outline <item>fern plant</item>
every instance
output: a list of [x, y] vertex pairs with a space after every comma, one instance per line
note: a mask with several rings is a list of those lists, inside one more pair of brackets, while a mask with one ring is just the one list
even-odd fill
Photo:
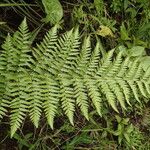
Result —
[[11, 136], [13, 136], [16, 131], [21, 125], [26, 115], [29, 115], [31, 120], [36, 127], [38, 126], [42, 112], [44, 112], [48, 122], [53, 130], [53, 125], [54, 119], [59, 111], [59, 108], [63, 110], [64, 114], [68, 117], [71, 124], [74, 125], [74, 114], [76, 110], [75, 108], [79, 107], [83, 115], [89, 121], [89, 108], [93, 107], [101, 117], [102, 115], [103, 103], [107, 102], [114, 110], [119, 113], [120, 107], [125, 110], [127, 109], [126, 105], [132, 105], [132, 99], [136, 99], [140, 103], [142, 96], [147, 97], [150, 95], [150, 68], [143, 70], [141, 65], [140, 58], [132, 59], [128, 57], [123, 57], [121, 52], [114, 56], [114, 50], [109, 51], [105, 56], [102, 56], [100, 46], [98, 41], [93, 51], [91, 47], [90, 37], [86, 37], [83, 42], [81, 42], [78, 29], [73, 29], [60, 36], [57, 33], [57, 26], [54, 26], [45, 36], [42, 42], [33, 47], [31, 42], [31, 34], [28, 30], [26, 19], [24, 19], [18, 30], [12, 38], [9, 34], [5, 42], [2, 46], [2, 49], [0, 57], [0, 118], [7, 115], [10, 111], [10, 116]]

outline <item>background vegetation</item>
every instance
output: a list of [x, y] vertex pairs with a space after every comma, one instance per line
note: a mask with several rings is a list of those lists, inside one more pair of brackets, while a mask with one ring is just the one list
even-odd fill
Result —
[[[60, 1], [56, 0], [51, 1], [47, 0], [36, 0], [32, 1], [26, 0], [1, 0], [0, 5], [0, 43], [3, 43], [8, 33], [13, 34], [17, 29], [24, 17], [26, 17], [29, 27], [32, 32], [33, 41], [39, 42], [45, 34], [54, 24], [58, 24], [60, 29], [59, 34], [61, 34], [69, 30], [74, 27], [79, 26], [80, 35], [83, 37], [91, 35], [93, 46], [95, 45], [95, 41], [99, 41], [103, 54], [112, 49], [117, 47], [116, 53], [123, 51], [125, 55], [129, 55], [133, 57], [142, 56], [146, 68], [150, 63], [149, 55], [150, 55], [150, 0], [107, 0], [109, 1], [101, 0], [64, 0]], [[15, 134], [13, 138], [10, 138], [9, 127], [8, 118], [3, 118], [0, 123], [0, 149], [5, 150], [16, 150], [14, 149], [22, 150], [26, 149], [33, 150], [64, 149], [68, 150], [75, 149], [79, 149], [83, 150], [86, 149], [115, 150], [146, 150], [150, 149], [150, 143], [149, 139], [150, 133], [150, 117], [149, 98], [143, 98], [143, 101], [140, 105], [136, 103], [133, 107], [127, 107], [127, 113], [117, 114], [112, 110], [104, 110], [105, 114], [103, 117], [99, 117], [95, 111], [92, 111], [89, 116], [89, 122], [80, 114], [80, 110], [76, 112], [76, 121], [74, 126], [70, 125], [68, 119], [62, 115], [55, 120], [54, 124], [55, 128], [51, 130], [44, 116], [41, 120], [38, 128], [34, 127], [28, 117], [25, 120], [20, 130]]]

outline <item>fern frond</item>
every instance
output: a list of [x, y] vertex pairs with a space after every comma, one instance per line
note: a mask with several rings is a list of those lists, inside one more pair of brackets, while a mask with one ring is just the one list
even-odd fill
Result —
[[88, 111], [88, 109], [89, 105], [87, 99], [88, 101], [88, 97], [86, 91], [86, 87], [82, 81], [82, 80], [75, 79], [74, 84], [75, 96], [77, 105], [80, 107], [81, 111], [87, 120], [89, 120]]
[[79, 107], [84, 117], [89, 121], [89, 110], [91, 110], [91, 106], [95, 109], [99, 115], [103, 116], [102, 106], [108, 106], [105, 104], [109, 104], [113, 110], [117, 112], [121, 111], [120, 107], [125, 110], [127, 110], [126, 104], [132, 106], [132, 99], [134, 98], [141, 104], [143, 96], [147, 98], [150, 96], [150, 67], [146, 70], [143, 69], [139, 58], [122, 57], [122, 52], [115, 54], [115, 49], [111, 50], [102, 56], [101, 53], [101, 46], [99, 42], [93, 51], [91, 47], [90, 37], [85, 38], [82, 44], [80, 42], [80, 38], [78, 29], [72, 29], [59, 37], [57, 34], [57, 26], [53, 27], [45, 36], [42, 42], [33, 47], [31, 41], [31, 37], [25, 18], [18, 30], [13, 37], [8, 36], [2, 47], [3, 49], [0, 55], [0, 119], [7, 113], [8, 109], [10, 112], [11, 136], [13, 136], [22, 123], [27, 114], [28, 113], [31, 120], [36, 127], [38, 127], [42, 113], [44, 112], [48, 122], [53, 130], [54, 119], [59, 112], [60, 106], [67, 117], [68, 117], [71, 124], [74, 125], [74, 115], [76, 110], [76, 106]]
[[28, 28], [27, 24], [26, 19], [24, 19], [19, 28], [19, 32], [18, 30], [14, 35], [13, 40], [14, 49], [16, 54], [14, 55], [16, 55], [14, 59], [15, 64], [18, 69], [22, 67], [30, 67], [31, 56], [29, 54], [31, 51], [31, 47], [30, 47], [32, 43], [30, 42], [31, 34], [28, 29]]
[[[48, 60], [53, 61], [53, 59], [54, 55], [53, 57], [55, 50], [55, 44], [56, 44], [58, 39], [57, 32], [57, 26], [55, 26], [47, 33], [46, 34], [43, 40], [40, 44], [37, 44], [37, 47], [33, 49], [33, 55], [36, 59], [37, 60], [35, 66], [39, 68], [42, 68], [42, 65], [46, 66], [44, 65], [46, 65], [50, 66], [48, 65], [52, 63], [48, 62], [50, 61]], [[47, 66], [46, 70], [48, 68]]]
[[43, 86], [43, 91], [42, 89], [43, 95], [43, 107], [45, 114], [47, 118], [48, 123], [53, 130], [54, 118], [56, 115], [58, 109], [58, 105], [60, 98], [60, 93], [59, 84], [54, 80], [48, 77], [47, 78], [43, 79], [45, 83], [45, 86]]
[[122, 61], [122, 52], [119, 52], [116, 58], [117, 59], [113, 61], [112, 67], [110, 67], [110, 69], [108, 71], [107, 76], [111, 77], [115, 76], [118, 72], [118, 71], [121, 67], [120, 68]]
[[123, 109], [126, 109], [125, 105], [123, 92], [120, 87], [114, 79], [113, 81], [111, 81], [108, 83], [110, 87], [111, 91], [113, 91], [113, 92], [116, 96], [116, 97], [120, 104]]
[[140, 81], [136, 81], [137, 85], [139, 89], [139, 90], [143, 96], [147, 98], [147, 95], [144, 84], [142, 84], [144, 83]]
[[52, 67], [53, 67], [52, 69], [56, 70], [58, 72], [60, 71], [64, 64], [66, 59], [67, 58], [70, 51], [70, 50], [74, 48], [74, 44], [72, 40], [76, 40], [72, 37], [75, 37], [73, 36], [73, 32], [72, 30], [68, 32], [58, 39], [58, 43], [56, 45], [57, 47], [56, 52], [54, 56], [55, 56], [54, 61]]
[[124, 95], [126, 101], [131, 107], [130, 99], [131, 95], [131, 91], [129, 86], [127, 82], [121, 79], [122, 80], [117, 80], [117, 82]]
[[143, 83], [145, 87], [148, 94], [149, 96], [150, 94], [150, 87], [149, 83], [148, 83], [144, 81], [143, 82]]
[[9, 107], [10, 96], [8, 92], [7, 91], [8, 87], [9, 88], [8, 84], [9, 82], [8, 75], [12, 69], [13, 68], [12, 63], [12, 57], [11, 57], [13, 53], [13, 51], [11, 39], [10, 35], [8, 35], [5, 42], [2, 46], [3, 49], [1, 54], [0, 57], [0, 118], [3, 118], [4, 115], [6, 115], [7, 109], [7, 107]]
[[122, 61], [121, 67], [120, 67], [118, 72], [117, 77], [123, 77], [125, 75], [127, 70], [128, 70], [129, 62], [130, 58], [128, 57], [127, 56], [123, 62]]
[[31, 120], [37, 129], [39, 122], [42, 111], [41, 109], [43, 100], [42, 97], [42, 89], [41, 85], [43, 85], [39, 83], [41, 83], [40, 77], [39, 79], [38, 76], [34, 73], [32, 73], [30, 79], [31, 77], [28, 89], [29, 95], [27, 101], [28, 99], [29, 105], [29, 115]]
[[97, 76], [102, 76], [106, 74], [108, 70], [108, 69], [112, 64], [112, 57], [114, 53], [114, 50], [109, 51], [106, 55], [104, 59], [103, 57], [103, 61], [101, 65], [101, 67], [100, 65], [97, 71]]
[[127, 82], [130, 87], [132, 92], [133, 92], [135, 99], [139, 102], [140, 102], [139, 97], [138, 90], [136, 85], [134, 81], [129, 81], [131, 80], [127, 81]]
[[102, 100], [101, 99], [101, 95], [100, 95], [98, 87], [96, 86], [96, 82], [93, 80], [91, 80], [85, 79], [85, 83], [88, 91], [88, 94], [92, 101], [96, 109], [96, 110], [100, 116], [102, 116], [101, 111], [102, 107], [101, 106]]
[[150, 66], [145, 72], [142, 78], [144, 80], [148, 80], [150, 77]]
[[16, 80], [15, 78], [11, 84], [10, 82], [10, 92], [11, 96], [13, 96], [10, 106], [11, 108], [10, 122], [11, 128], [11, 137], [13, 136], [16, 131], [20, 126], [24, 119], [26, 115], [26, 113], [28, 110], [28, 104], [27, 100], [28, 96], [26, 92], [26, 87], [28, 86], [24, 83], [26, 83], [26, 77], [24, 75], [20, 75], [20, 73], [16, 78]]
[[76, 62], [75, 73], [82, 76], [84, 74], [87, 67], [86, 67], [90, 59], [91, 51], [91, 46], [90, 37], [86, 37], [88, 38], [85, 38], [82, 46], [80, 54], [77, 59]]
[[102, 92], [105, 96], [107, 100], [109, 105], [117, 112], [118, 112], [118, 110], [116, 106], [116, 98], [114, 94], [111, 90], [107, 82], [103, 81], [105, 82], [99, 82], [100, 87]]
[[60, 73], [62, 72], [66, 73], [70, 73], [72, 72], [75, 65], [75, 61], [79, 53], [79, 43], [80, 45], [79, 40], [79, 36], [78, 29], [76, 29], [74, 33], [73, 35], [72, 33], [72, 37], [69, 43], [69, 47], [68, 48], [65, 46], [61, 48], [65, 50], [63, 51], [66, 51], [65, 58], [66, 58], [65, 60], [61, 60], [61, 62], [62, 66], [60, 66], [61, 70], [60, 68]]
[[141, 78], [143, 75], [143, 69], [141, 65], [140, 64], [137, 68], [136, 73], [133, 74], [135, 74], [134, 77], [135, 81], [137, 78], [137, 80]]
[[89, 62], [88, 66], [86, 70], [86, 75], [87, 73], [90, 77], [91, 76], [95, 75], [96, 72], [98, 67], [99, 67], [100, 57], [100, 46], [99, 41], [96, 45], [96, 46], [91, 56], [91, 58]]
[[61, 68], [60, 73], [68, 73], [68, 74], [72, 73], [72, 70], [73, 72], [75, 66], [75, 62], [79, 54], [79, 43], [80, 45], [79, 38], [79, 34], [78, 27], [74, 32], [71, 42], [72, 44], [70, 46], [70, 50], [69, 50], [67, 55], [66, 56], [66, 60], [62, 63], [63, 65]]
[[62, 79], [60, 82], [60, 90], [61, 98], [62, 108], [69, 119], [70, 122], [73, 126], [74, 124], [73, 120], [75, 109], [75, 101], [74, 97], [73, 88], [68, 85], [70, 85], [70, 81], [68, 80], [69, 81]]
[[12, 63], [14, 68], [9, 80], [10, 88], [9, 87], [10, 91], [9, 90], [11, 97], [12, 100], [10, 105], [11, 111], [10, 119], [11, 121], [11, 136], [13, 136], [13, 135], [20, 126], [26, 115], [26, 113], [28, 110], [28, 94], [27, 88], [29, 85], [29, 77], [28, 70], [30, 69], [31, 59], [32, 59], [29, 53], [31, 52], [31, 45], [30, 38], [31, 38], [26, 21], [26, 19], [24, 19], [19, 28], [19, 31], [15, 33], [15, 34], [12, 40], [13, 40], [13, 48], [14, 52], [12, 56], [11, 57], [13, 61]]
[[126, 74], [126, 78], [130, 79], [134, 78], [134, 76], [138, 68], [139, 64], [139, 58], [136, 58], [133, 62], [132, 61], [129, 69], [127, 73]]

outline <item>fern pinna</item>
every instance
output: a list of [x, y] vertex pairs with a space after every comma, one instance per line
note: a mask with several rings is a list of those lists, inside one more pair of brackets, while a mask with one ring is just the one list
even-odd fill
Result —
[[127, 109], [126, 105], [132, 105], [132, 98], [140, 102], [141, 96], [148, 97], [150, 94], [150, 67], [145, 71], [143, 69], [139, 58], [132, 59], [128, 56], [124, 57], [120, 51], [117, 55], [114, 55], [114, 50], [109, 51], [105, 56], [101, 56], [101, 49], [98, 41], [93, 51], [91, 47], [90, 37], [85, 38], [81, 45], [80, 38], [78, 29], [71, 30], [60, 36], [57, 35], [57, 26], [53, 27], [45, 36], [42, 42], [35, 47], [32, 46], [31, 40], [32, 36], [28, 29], [25, 18], [18, 30], [12, 38], [9, 34], [5, 42], [2, 46], [2, 49], [0, 57], [0, 96], [0, 118], [6, 115], [9, 110], [10, 114], [11, 136], [13, 136], [16, 131], [21, 125], [26, 115], [29, 114], [31, 120], [36, 127], [38, 126], [42, 112], [44, 112], [49, 125], [53, 128], [54, 119], [57, 114], [59, 109], [62, 109], [72, 125], [74, 124], [74, 114], [76, 110], [75, 108], [79, 107], [82, 113], [88, 121], [89, 107], [93, 107], [101, 117], [102, 115], [103, 104], [107, 102], [116, 112], [120, 112], [119, 106], [125, 110]]

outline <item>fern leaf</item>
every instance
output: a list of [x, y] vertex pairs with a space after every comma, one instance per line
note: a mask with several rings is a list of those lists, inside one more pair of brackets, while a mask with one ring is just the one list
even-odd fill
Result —
[[118, 108], [117, 110], [115, 99], [116, 100], [114, 93], [111, 91], [107, 83], [105, 82], [99, 82], [99, 84], [101, 88], [102, 93], [106, 95], [105, 96], [108, 102], [113, 109], [117, 112], [118, 112]]
[[40, 86], [41, 80], [34, 74], [33, 73], [31, 77], [33, 78], [30, 80], [30, 84], [29, 87], [30, 85], [28, 92], [29, 90], [29, 95], [28, 99], [29, 103], [29, 115], [31, 120], [37, 129], [39, 122], [42, 111], [41, 109], [42, 105], [42, 100], [43, 102], [42, 95], [42, 86], [41, 88], [42, 83]]
[[122, 61], [122, 52], [119, 52], [119, 53], [116, 58], [116, 60], [114, 60], [112, 66], [108, 71], [107, 76], [112, 77], [118, 73], [118, 71], [120, 68]]
[[145, 87], [141, 81], [136, 81], [136, 82], [141, 93], [144, 97], [147, 97], [146, 90], [145, 92]]
[[90, 97], [96, 109], [97, 113], [101, 116], [102, 115], [101, 112], [101, 108], [102, 110], [101, 105], [101, 100], [102, 102], [101, 97], [101, 96], [97, 87], [95, 83], [97, 83], [93, 81], [95, 80], [90, 80], [86, 79], [85, 83], [87, 88], [89, 97]]
[[43, 100], [44, 98], [43, 106], [45, 114], [47, 118], [48, 123], [53, 130], [54, 118], [56, 115], [58, 107], [59, 99], [60, 99], [60, 95], [59, 91], [60, 91], [58, 84], [56, 81], [50, 78], [46, 78], [45, 80], [46, 82], [44, 87], [43, 85]]
[[15, 132], [20, 126], [23, 121], [27, 111], [28, 111], [28, 97], [27, 90], [26, 90], [29, 85], [28, 70], [30, 69], [31, 57], [29, 54], [30, 51], [31, 53], [30, 45], [31, 47], [30, 37], [31, 39], [30, 33], [28, 30], [28, 25], [27, 27], [26, 19], [24, 19], [19, 28], [19, 31], [15, 33], [14, 37], [13, 38], [13, 42], [14, 52], [12, 56], [11, 57], [13, 62], [12, 62], [14, 69], [11, 75], [9, 80], [10, 82], [10, 95], [12, 96], [12, 100], [10, 105], [11, 109], [11, 113], [10, 117], [11, 123], [11, 135], [12, 137]]
[[69, 46], [71, 46], [69, 52], [68, 51], [68, 56], [66, 56], [66, 60], [64, 61], [63, 66], [62, 66], [60, 71], [65, 73], [72, 73], [72, 72], [74, 69], [75, 65], [75, 61], [77, 58], [79, 54], [79, 43], [80, 45], [79, 38], [79, 34], [78, 27], [74, 32], [73, 37], [71, 43], [72, 41], [72, 45]]
[[[144, 70], [140, 62], [140, 58], [123, 57], [120, 51], [115, 57], [114, 53], [114, 49], [101, 56], [101, 44], [97, 43], [94, 50], [91, 49], [90, 37], [86, 37], [83, 42], [83, 44], [80, 44], [80, 38], [78, 28], [74, 30], [74, 29], [58, 37], [57, 32], [57, 26], [53, 27], [45, 36], [42, 42], [33, 47], [31, 41], [31, 37], [25, 18], [18, 30], [11, 38], [9, 34], [5, 42], [2, 46], [2, 51], [0, 55], [0, 118], [6, 115], [8, 110], [10, 111], [11, 136], [13, 136], [22, 123], [27, 114], [28, 113], [33, 124], [38, 127], [42, 113], [44, 112], [49, 125], [53, 130], [54, 119], [59, 112], [59, 108], [60, 106], [67, 117], [73, 126], [74, 122], [75, 106], [79, 107], [84, 117], [89, 120], [88, 114], [91, 109], [90, 106], [94, 107], [99, 115], [102, 115], [103, 98], [106, 99], [106, 103], [110, 105], [114, 111], [118, 112], [118, 106], [120, 105], [122, 109], [127, 110], [126, 104], [132, 106], [132, 101], [130, 100], [134, 97], [139, 102], [141, 102], [141, 97], [149, 97], [150, 93], [150, 68]], [[89, 102], [91, 99], [91, 105]]]
[[150, 86], [147, 82], [143, 81], [143, 83], [145, 86], [146, 90], [148, 94], [149, 97], [150, 93]]
[[127, 82], [129, 85], [134, 95], [135, 99], [139, 102], [140, 102], [139, 97], [138, 90], [134, 82], [135, 81], [127, 81]]
[[80, 107], [81, 111], [87, 120], [89, 120], [88, 113], [88, 107], [89, 107], [87, 99], [88, 99], [86, 91], [86, 88], [83, 82], [81, 81], [83, 80], [78, 80], [77, 78], [74, 82], [74, 84], [75, 96], [77, 105]]
[[104, 73], [107, 73], [108, 69], [112, 64], [112, 58], [114, 51], [114, 50], [109, 51], [106, 55], [104, 59], [103, 57], [103, 62], [101, 66], [100, 65], [97, 71], [97, 76], [101, 76], [106, 74]]
[[53, 68], [57, 70], [58, 73], [62, 68], [64, 65], [65, 61], [68, 56], [69, 53], [72, 48], [73, 50], [75, 46], [76, 48], [76, 42], [74, 45], [74, 41], [76, 40], [74, 37], [72, 29], [70, 32], [68, 32], [62, 36], [62, 37], [58, 39], [58, 43], [56, 44], [57, 48], [56, 50], [54, 62], [53, 63], [55, 62], [56, 63], [52, 65]]
[[150, 66], [145, 72], [143, 76], [143, 80], [148, 80], [150, 76]]
[[120, 88], [116, 81], [114, 80], [108, 83], [110, 87], [111, 91], [113, 91], [113, 92], [116, 96], [116, 97], [120, 104], [122, 108], [126, 110], [124, 99], [124, 97], [123, 93]]
[[118, 77], [123, 77], [128, 69], [129, 61], [130, 58], [128, 57], [126, 57], [121, 66], [119, 69], [117, 76]]
[[20, 81], [19, 82], [15, 80], [14, 79], [14, 83], [11, 83], [10, 86], [10, 94], [14, 96], [12, 97], [16, 97], [14, 98], [13, 98], [10, 105], [11, 109], [10, 121], [11, 129], [11, 137], [13, 136], [16, 131], [20, 126], [24, 119], [26, 115], [26, 113], [28, 110], [28, 101], [27, 103], [26, 99], [28, 96], [25, 91], [25, 89], [26, 85], [24, 84], [23, 86], [23, 83], [25, 83], [25, 81], [22, 75], [18, 75], [18, 79], [16, 79]]
[[16, 69], [20, 68], [21, 67], [30, 67], [30, 63], [31, 57], [28, 53], [32, 51], [31, 50], [30, 46], [32, 43], [30, 42], [31, 34], [28, 29], [28, 28], [27, 24], [26, 19], [24, 19], [19, 28], [19, 32], [18, 30], [14, 35], [13, 40], [14, 49], [16, 54], [14, 55], [16, 55], [14, 61], [15, 66], [16, 64]]
[[83, 75], [85, 73], [86, 67], [90, 59], [91, 52], [91, 48], [90, 37], [86, 37], [88, 38], [85, 38], [82, 46], [80, 54], [76, 61], [76, 66], [75, 73], [77, 73], [79, 75]]
[[136, 59], [132, 62], [128, 72], [127, 71], [126, 77], [129, 79], [133, 78], [138, 68], [139, 60], [139, 58]]
[[127, 82], [121, 79], [122, 80], [117, 80], [117, 82], [120, 87], [120, 88], [122, 91], [124, 95], [126, 101], [131, 107], [130, 99], [131, 95], [131, 91], [129, 86], [128, 86]]
[[64, 80], [62, 79], [60, 82], [60, 90], [61, 98], [62, 108], [69, 119], [70, 123], [73, 125], [74, 125], [73, 118], [75, 110], [75, 101], [73, 97], [74, 97], [73, 92], [73, 88], [69, 87], [68, 83], [70, 83], [70, 81]]
[[91, 58], [88, 65], [86, 72], [86, 74], [91, 75], [89, 76], [94, 75], [95, 75], [96, 72], [99, 65], [100, 57], [100, 48], [99, 41], [96, 45], [96, 46], [91, 56]]
[[8, 35], [5, 42], [2, 46], [3, 49], [1, 54], [0, 57], [0, 118], [3, 118], [4, 114], [5, 116], [7, 112], [7, 108], [9, 107], [10, 98], [10, 94], [7, 91], [8, 87], [9, 88], [8, 84], [9, 80], [8, 77], [8, 73], [10, 73], [12, 68], [12, 57], [11, 57], [13, 53], [13, 51], [11, 39], [10, 35]]
[[57, 42], [57, 37], [58, 39], [57, 32], [57, 26], [55, 26], [47, 33], [46, 34], [43, 40], [40, 44], [37, 44], [37, 48], [34, 48], [33, 51], [33, 56], [36, 58], [37, 62], [36, 66], [40, 67], [41, 69], [41, 64], [48, 65], [50, 64], [50, 62], [46, 61], [50, 59], [51, 62], [55, 51], [55, 45]]
[[143, 69], [141, 65], [139, 63], [139, 67], [138, 65], [136, 72], [134, 76], [134, 80], [136, 80], [137, 78], [137, 80], [141, 78], [143, 75]]

